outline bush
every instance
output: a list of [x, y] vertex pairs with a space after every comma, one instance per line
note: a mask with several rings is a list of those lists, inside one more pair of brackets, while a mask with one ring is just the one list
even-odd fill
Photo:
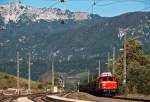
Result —
[[10, 76], [6, 75], [5, 74], [4, 79], [9, 79], [9, 77]]
[[38, 89], [44, 89], [42, 84], [38, 84]]

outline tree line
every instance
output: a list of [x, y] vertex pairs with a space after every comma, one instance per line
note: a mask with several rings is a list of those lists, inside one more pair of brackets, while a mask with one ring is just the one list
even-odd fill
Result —
[[[146, 94], [150, 94], [150, 55], [145, 55], [144, 52], [142, 43], [136, 39], [130, 38], [128, 38], [126, 44], [126, 52], [127, 74], [127, 86], [126, 88], [128, 93], [137, 93]], [[125, 90], [123, 83], [123, 58], [124, 60], [123, 52], [120, 52], [120, 56], [116, 59], [115, 64], [116, 65], [115, 69], [115, 73], [118, 79], [119, 85], [119, 89], [120, 93], [124, 92]], [[109, 66], [111, 70], [112, 68], [112, 63]]]

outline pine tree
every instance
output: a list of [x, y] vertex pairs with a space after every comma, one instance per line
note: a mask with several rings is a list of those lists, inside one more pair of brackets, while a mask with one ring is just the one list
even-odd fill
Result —
[[[126, 44], [127, 48], [127, 79], [127, 86], [129, 90], [129, 92], [136, 93], [150, 94], [150, 87], [149, 89], [150, 85], [150, 57], [145, 55], [144, 54], [143, 48], [142, 47], [142, 43], [139, 41], [135, 39], [130, 39], [132, 38], [128, 39]], [[121, 57], [117, 59], [116, 64], [117, 67], [116, 72], [117, 77], [118, 77], [120, 89], [122, 92], [123, 88], [122, 90], [123, 86], [122, 87], [123, 74], [123, 54], [121, 54]]]

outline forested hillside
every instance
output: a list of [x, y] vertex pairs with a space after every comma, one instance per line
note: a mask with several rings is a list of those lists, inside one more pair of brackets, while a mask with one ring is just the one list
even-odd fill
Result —
[[[0, 19], [0, 71], [5, 72], [16, 75], [16, 52], [19, 51], [21, 59], [23, 59], [20, 66], [21, 68], [21, 76], [27, 77], [27, 66], [28, 68], [27, 61], [28, 53], [31, 53], [33, 62], [32, 69], [32, 75], [34, 75], [32, 78], [35, 80], [41, 79], [42, 75], [50, 71], [52, 58], [54, 61], [57, 72], [69, 72], [69, 74], [74, 75], [79, 72], [84, 72], [87, 68], [91, 69], [96, 74], [96, 68], [98, 64], [98, 60], [101, 59], [102, 66], [102, 70], [106, 70], [106, 66], [105, 64], [107, 60], [107, 56], [108, 52], [112, 53], [112, 49], [114, 46], [116, 47], [117, 57], [119, 53], [119, 50], [122, 46], [122, 39], [123, 35], [120, 34], [119, 31], [120, 28], [127, 29], [128, 37], [133, 37], [138, 39], [143, 42], [145, 54], [150, 54], [150, 45], [149, 47], [150, 41], [150, 12], [133, 12], [121, 15], [114, 17], [101, 17], [97, 15], [92, 15], [85, 13], [74, 13], [68, 10], [62, 11], [59, 9], [34, 9], [26, 7], [19, 6], [15, 6], [17, 11], [14, 11], [14, 15], [19, 12], [24, 11], [17, 19], [11, 19], [7, 23], [5, 12], [4, 10], [5, 6], [0, 8], [2, 12]], [[55, 12], [58, 19], [47, 18], [49, 19], [43, 18], [39, 19], [41, 13], [36, 13], [41, 11], [46, 12], [43, 14], [51, 13], [52, 11]], [[73, 16], [79, 14], [84, 15], [84, 19], [79, 20], [79, 16]], [[66, 19], [59, 18], [61, 14]], [[32, 12], [28, 13], [30, 9]]]

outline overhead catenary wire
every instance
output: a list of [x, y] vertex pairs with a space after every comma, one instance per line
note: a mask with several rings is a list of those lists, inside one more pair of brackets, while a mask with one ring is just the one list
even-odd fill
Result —
[[107, 3], [103, 3], [101, 4], [97, 3], [96, 6], [107, 6], [119, 3], [121, 3], [122, 0], [118, 0], [120, 1], [112, 1]]
[[138, 10], [141, 11], [145, 10], [150, 9], [150, 5], [149, 7], [145, 7], [145, 8]]
[[[109, 6], [114, 4], [123, 3], [123, 2], [138, 2], [138, 3], [145, 3], [146, 0], [115, 0], [115, 1], [114, 0], [108, 0], [108, 1], [107, 0], [106, 1], [103, 1], [103, 2], [105, 2], [105, 3], [99, 4], [98, 2], [96, 6]], [[107, 1], [107, 3], [106, 2]], [[101, 2], [102, 2], [102, 1]]]
[[[148, 3], [148, 6], [150, 1], [146, 0], [88, 0], [87, 1], [91, 2], [92, 1], [92, 8], [90, 4], [89, 8], [88, 6], [87, 9], [84, 11], [89, 12], [89, 9], [93, 8], [92, 9], [92, 13], [91, 11], [92, 15], [94, 11], [94, 6], [97, 7], [103, 7], [113, 5], [120, 3], [127, 2], [132, 2], [145, 3], [145, 4]], [[55, 3], [50, 5], [51, 8], [55, 6], [60, 3], [68, 2], [75, 1], [75, 2], [86, 1], [86, 0], [52, 0], [57, 2], [55, 2]], [[143, 9], [140, 10], [144, 10], [149, 9], [149, 5], [148, 7], [144, 7]]]
[[[52, 4], [50, 4], [49, 8], [52, 8], [61, 3], [67, 2], [65, 0], [55, 0], [55, 2], [52, 3]], [[46, 1], [49, 1], [49, 0], [46, 0]], [[54, 1], [54, 0], [53, 1]]]
[[144, 11], [150, 9], [150, 1], [145, 0], [145, 7], [137, 11]]
[[49, 6], [51, 8], [52, 8], [58, 4], [60, 3], [58, 1], [54, 3]]

